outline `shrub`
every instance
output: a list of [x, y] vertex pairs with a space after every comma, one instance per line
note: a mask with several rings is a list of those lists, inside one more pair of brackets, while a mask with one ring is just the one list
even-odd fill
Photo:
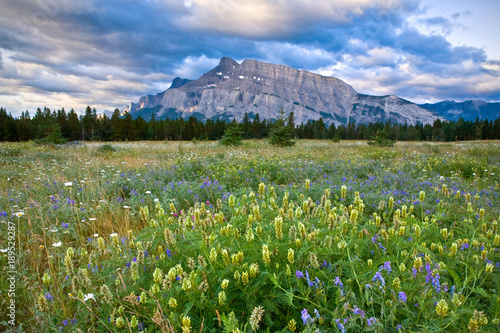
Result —
[[103, 144], [97, 148], [97, 152], [107, 154], [113, 153], [117, 151], [118, 149], [114, 146], [110, 144]]

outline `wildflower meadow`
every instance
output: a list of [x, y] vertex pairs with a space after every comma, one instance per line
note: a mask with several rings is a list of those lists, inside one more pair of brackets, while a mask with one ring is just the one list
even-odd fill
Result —
[[250, 139], [237, 147], [226, 147], [214, 142], [188, 142], [80, 143], [44, 146], [27, 142], [0, 144], [1, 309], [0, 329], [21, 332], [440, 332], [500, 332], [500, 199], [500, 141], [452, 143], [399, 142], [388, 148], [369, 146], [366, 142], [344, 141], [299, 140], [295, 146], [282, 148]]

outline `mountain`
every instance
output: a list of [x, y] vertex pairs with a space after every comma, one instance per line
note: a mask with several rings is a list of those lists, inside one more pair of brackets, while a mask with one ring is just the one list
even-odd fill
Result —
[[177, 78], [174, 78], [171, 85], [169, 89], [172, 89], [179, 88], [184, 85], [194, 80], [187, 79], [183, 79], [179, 77], [175, 77]]
[[467, 121], [474, 121], [478, 118], [480, 120], [494, 120], [500, 117], [500, 103], [489, 103], [484, 101], [474, 100], [468, 100], [463, 102], [447, 101], [449, 100], [431, 104], [422, 104], [418, 106], [435, 112], [446, 119], [455, 121], [461, 118]]
[[109, 118], [111, 118], [113, 114], [113, 111], [105, 110], [103, 111], [96, 116], [99, 118], [103, 118], [105, 116]]
[[254, 60], [245, 60], [240, 64], [230, 58], [224, 57], [216, 67], [196, 80], [192, 81], [176, 78], [169, 89], [161, 93], [141, 97], [138, 103], [132, 103], [126, 109], [134, 118], [140, 116], [147, 120], [153, 112], [156, 119], [175, 118], [181, 117], [186, 118], [193, 116], [200, 120], [217, 119], [241, 121], [246, 112], [251, 120], [258, 112], [260, 119], [276, 119], [279, 109], [283, 107], [286, 114], [293, 112], [296, 124], [322, 118], [326, 124], [334, 123], [335, 125], [346, 124], [353, 120], [357, 123], [392, 122], [413, 124], [420, 123], [432, 123], [436, 118], [444, 119], [433, 112], [396, 96], [372, 96], [360, 94], [342, 80], [284, 66], [265, 63]]

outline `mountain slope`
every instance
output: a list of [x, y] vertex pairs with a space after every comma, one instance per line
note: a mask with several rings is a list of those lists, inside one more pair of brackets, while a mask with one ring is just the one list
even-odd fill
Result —
[[481, 120], [494, 120], [500, 117], [500, 103], [491, 103], [475, 100], [469, 100], [462, 102], [448, 101], [444, 101], [433, 104], [420, 104], [421, 107], [434, 111], [447, 120], [452, 120], [457, 121], [460, 117], [467, 121], [474, 121], [478, 118]]
[[351, 121], [358, 123], [383, 122], [389, 121], [412, 124], [419, 123], [432, 123], [438, 116], [433, 112], [396, 96], [370, 96], [359, 94], [350, 86], [341, 80], [281, 65], [277, 65], [251, 60], [245, 60], [240, 64], [232, 59], [225, 57], [220, 60], [219, 65], [198, 79], [167, 90], [154, 96], [150, 95], [142, 97], [137, 104], [133, 103], [126, 109], [133, 117], [148, 111], [154, 112], [157, 119], [169, 117], [186, 117], [194, 116], [200, 120], [211, 119], [242, 120], [245, 114], [259, 114], [260, 118], [275, 119], [278, 111], [282, 106], [286, 114], [293, 112], [297, 123], [323, 118], [325, 123], [346, 124]]

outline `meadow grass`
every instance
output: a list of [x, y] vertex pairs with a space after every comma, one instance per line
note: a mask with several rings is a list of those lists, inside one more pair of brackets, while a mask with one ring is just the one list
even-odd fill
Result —
[[[500, 243], [499, 220], [500, 141], [451, 143], [399, 142], [391, 148], [376, 148], [363, 141], [332, 141], [300, 140], [294, 147], [280, 148], [258, 140], [249, 140], [237, 147], [224, 147], [215, 142], [121, 142], [42, 146], [31, 143], [0, 143], [1, 291], [2, 308], [1, 327], [19, 331], [174, 332], [359, 332], [499, 331], [500, 311]], [[15, 326], [7, 315], [10, 261], [12, 253], [15, 249], [16, 293]], [[8, 243], [8, 230], [14, 224], [16, 241]]]

